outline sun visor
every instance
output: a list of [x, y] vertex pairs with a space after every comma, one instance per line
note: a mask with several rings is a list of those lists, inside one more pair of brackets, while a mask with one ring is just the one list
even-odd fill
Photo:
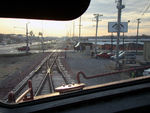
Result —
[[4, 4], [2, 1], [0, 9], [0, 17], [9, 18], [17, 18], [34, 19], [51, 20], [71, 20], [76, 18], [82, 15], [87, 9], [90, 3], [90, 0], [37, 0], [33, 2], [32, 0], [27, 0], [25, 1], [21, 0], [17, 2], [16, 2], [12, 0], [8, 0], [6, 3], [6, 0]]

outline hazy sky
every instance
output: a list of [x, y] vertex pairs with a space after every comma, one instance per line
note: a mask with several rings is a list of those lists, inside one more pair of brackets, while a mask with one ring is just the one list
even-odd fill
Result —
[[[45, 36], [60, 36], [58, 37], [65, 36], [72, 36], [73, 30], [73, 23], [75, 23], [75, 35], [78, 36], [79, 26], [79, 18], [72, 21], [64, 22], [47, 21], [37, 20], [17, 19], [7, 19], [1, 18], [0, 21], [0, 33], [19, 34], [25, 34], [25, 29], [26, 23], [30, 22], [28, 25], [30, 31], [32, 30], [36, 36], [37, 36], [39, 32], [43, 32]], [[93, 15], [99, 13], [99, 14], [103, 14], [103, 17], [100, 17], [98, 32], [98, 36], [106, 35], [110, 35], [110, 33], [108, 33], [108, 22], [113, 22], [117, 21], [117, 10], [115, 0], [91, 0], [91, 1], [90, 5], [88, 9], [82, 16], [82, 25], [81, 36], [95, 36], [95, 26], [96, 22]], [[125, 9], [122, 10], [122, 21], [124, 22], [128, 22], [126, 21], [130, 20], [129, 27], [129, 32], [125, 34], [127, 35], [136, 35], [137, 22], [136, 18], [141, 18], [140, 29], [140, 34], [150, 35], [150, 7], [150, 0], [123, 0], [123, 4], [125, 5]]]

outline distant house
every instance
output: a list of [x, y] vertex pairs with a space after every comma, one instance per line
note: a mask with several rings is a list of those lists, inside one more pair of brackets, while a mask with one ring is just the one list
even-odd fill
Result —
[[86, 50], [87, 46], [88, 47], [92, 50], [93, 48], [93, 44], [92, 43], [82, 42], [78, 42], [76, 45], [75, 43], [74, 50], [82, 50], [82, 51]]

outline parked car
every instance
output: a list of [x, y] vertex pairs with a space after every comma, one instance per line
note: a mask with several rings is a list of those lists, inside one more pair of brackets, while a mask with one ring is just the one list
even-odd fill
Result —
[[143, 75], [146, 76], [150, 75], [150, 68], [145, 70], [144, 69]]
[[124, 60], [126, 64], [136, 64], [136, 57], [135, 53], [126, 53], [124, 57]]
[[126, 53], [125, 55], [125, 59], [132, 59], [132, 60], [136, 59], [136, 57], [135, 53]]
[[105, 52], [102, 52], [98, 54], [97, 53], [96, 58], [110, 58], [113, 54]]
[[109, 58], [114, 55], [114, 54], [110, 52], [111, 53], [107, 53], [107, 55], [111, 56]]
[[[121, 59], [123, 59], [125, 55], [125, 52], [119, 52], [118, 58]], [[117, 58], [116, 55], [114, 55], [110, 57], [113, 61], [114, 60]]]
[[29, 52], [30, 48], [31, 47], [23, 46], [18, 48], [17, 47], [18, 51], [24, 51], [28, 50]]

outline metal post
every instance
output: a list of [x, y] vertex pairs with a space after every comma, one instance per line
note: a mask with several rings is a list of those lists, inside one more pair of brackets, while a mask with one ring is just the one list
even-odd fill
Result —
[[44, 40], [43, 33], [39, 32], [39, 38], [41, 35], [41, 43], [43, 52], [44, 54]]
[[140, 18], [138, 18], [137, 21], [137, 31], [136, 44], [136, 55], [138, 51], [138, 42], [139, 30]]
[[124, 36], [124, 27], [123, 29], [123, 51], [125, 51], [125, 49], [124, 44], [125, 46], [124, 41], [125, 37]]
[[42, 33], [42, 44], [43, 54], [44, 52], [44, 38]]
[[95, 54], [97, 54], [97, 36], [98, 24], [99, 18], [99, 14], [97, 14], [96, 17], [96, 35], [95, 39], [96, 37], [95, 42]]
[[117, 38], [116, 52], [116, 69], [119, 69], [120, 68], [119, 59], [119, 43], [120, 35], [120, 31], [121, 17], [121, 10], [126, 7], [123, 5], [122, 4], [122, 0], [119, 0], [117, 5], [118, 13], [118, 23], [117, 21], [118, 25]]
[[10, 103], [14, 103], [15, 102], [15, 98], [14, 93], [12, 90], [8, 95], [8, 102]]
[[111, 54], [113, 51], [113, 33], [112, 31], [111, 38]]
[[[124, 44], [125, 40], [124, 32], [125, 34], [124, 30], [124, 26], [123, 29], [123, 51], [127, 50], [125, 48], [125, 42]], [[128, 24], [130, 21], [131, 20], [128, 20]]]
[[28, 87], [31, 89], [30, 94], [30, 99], [33, 99], [34, 98], [33, 94], [32, 81], [30, 80], [28, 80]]

